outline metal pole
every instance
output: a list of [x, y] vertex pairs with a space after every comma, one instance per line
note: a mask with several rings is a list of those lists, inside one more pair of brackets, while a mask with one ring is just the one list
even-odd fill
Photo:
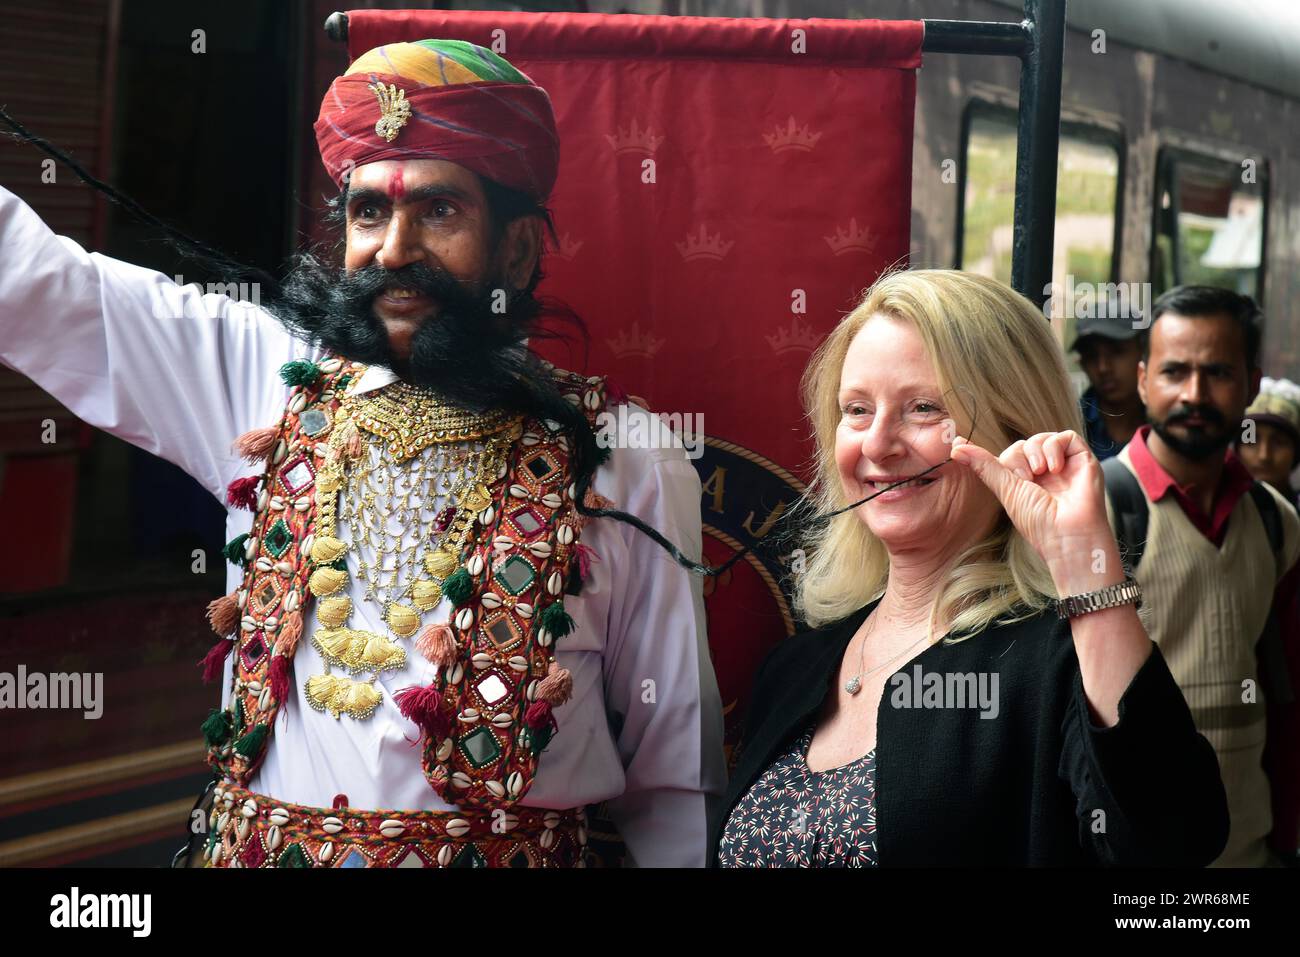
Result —
[[1032, 35], [1024, 22], [934, 20], [924, 19], [923, 51], [929, 53], [945, 53], [1016, 56], [1023, 57], [1032, 44]]
[[1019, 106], [1012, 262], [1012, 286], [1040, 307], [1049, 297], [1046, 291], [1052, 277], [1063, 50], [1065, 30], [1065, 0], [1025, 0], [1026, 24], [1033, 41], [1022, 59]]

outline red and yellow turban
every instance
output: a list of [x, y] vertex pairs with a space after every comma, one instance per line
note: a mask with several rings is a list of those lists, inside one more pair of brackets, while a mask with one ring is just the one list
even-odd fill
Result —
[[560, 146], [548, 93], [502, 58], [481, 46], [461, 41], [431, 39], [380, 46], [358, 57], [327, 91], [314, 127], [324, 166], [339, 186], [351, 168], [380, 160], [433, 158], [454, 162], [480, 175], [544, 201], [555, 184]]

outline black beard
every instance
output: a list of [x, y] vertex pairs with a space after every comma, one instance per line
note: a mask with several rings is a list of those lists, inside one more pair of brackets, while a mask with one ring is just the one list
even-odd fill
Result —
[[[1233, 436], [1225, 426], [1224, 420], [1217, 410], [1208, 406], [1193, 407], [1183, 406], [1160, 422], [1148, 415], [1148, 419], [1153, 429], [1170, 448], [1191, 461], [1201, 462], [1222, 454], [1232, 442]], [[1206, 421], [1207, 428], [1189, 429], [1189, 438], [1180, 437], [1169, 430], [1169, 426], [1180, 422], [1193, 413]]]
[[[518, 293], [498, 312], [501, 296], [489, 281], [480, 292], [464, 280], [417, 262], [392, 271], [372, 264], [349, 273], [331, 266], [310, 253], [297, 256], [274, 302], [266, 305], [291, 331], [348, 360], [389, 368], [405, 381], [434, 391], [455, 406], [477, 412], [500, 410], [553, 417], [558, 406], [568, 406], [556, 390], [551, 377], [524, 342], [535, 330], [542, 307], [530, 293]], [[373, 312], [375, 298], [389, 285], [415, 290], [439, 304], [438, 316], [425, 320], [411, 337], [409, 359], [400, 362], [392, 351], [387, 331]]]

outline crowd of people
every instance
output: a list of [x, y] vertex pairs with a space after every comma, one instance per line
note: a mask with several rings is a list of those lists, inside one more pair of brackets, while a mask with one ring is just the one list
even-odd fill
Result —
[[1297, 617], [1296, 543], [1292, 534], [1297, 498], [1290, 477], [1300, 463], [1300, 387], [1291, 381], [1261, 376], [1263, 315], [1250, 297], [1214, 286], [1181, 286], [1165, 292], [1152, 305], [1149, 323], [1106, 317], [1083, 320], [1072, 346], [1090, 383], [1081, 400], [1089, 444], [1098, 460], [1115, 459], [1104, 468], [1112, 521], [1147, 600], [1146, 621], [1187, 699], [1199, 729], [1214, 744], [1230, 807], [1232, 831], [1221, 862], [1244, 866], [1265, 865], [1277, 855], [1294, 864], [1300, 829], [1300, 717], [1295, 701], [1300, 679], [1300, 621]]

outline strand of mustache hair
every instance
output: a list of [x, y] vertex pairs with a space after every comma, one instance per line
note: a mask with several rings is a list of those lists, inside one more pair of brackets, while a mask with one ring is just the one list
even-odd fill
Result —
[[165, 240], [180, 254], [218, 272], [232, 273], [235, 278], [255, 280], [270, 290], [278, 290], [281, 284], [275, 277], [261, 269], [235, 260], [206, 243], [194, 238], [152, 214], [131, 197], [109, 184], [96, 178], [68, 154], [40, 136], [34, 133], [0, 106], [0, 121], [11, 129], [15, 138], [34, 146], [72, 171], [77, 177], [141, 222], [162, 232]]
[[[594, 470], [581, 469], [576, 486], [577, 510], [585, 516], [611, 518], [634, 527], [661, 547], [681, 566], [691, 572], [706, 577], [715, 577], [724, 573], [756, 548], [760, 542], [793, 540], [798, 538], [798, 529], [775, 529], [763, 538], [740, 549], [719, 566], [710, 566], [694, 561], [654, 528], [636, 516], [618, 509], [587, 507], [585, 497], [594, 476]], [[942, 467], [951, 460], [945, 460], [929, 467], [916, 475], [902, 481], [894, 483], [842, 508], [816, 516], [812, 521], [822, 523], [858, 508], [877, 497]], [[972, 414], [970, 433], [964, 437], [969, 443], [978, 426], [978, 412]], [[799, 512], [791, 509], [777, 521], [777, 528]]]

